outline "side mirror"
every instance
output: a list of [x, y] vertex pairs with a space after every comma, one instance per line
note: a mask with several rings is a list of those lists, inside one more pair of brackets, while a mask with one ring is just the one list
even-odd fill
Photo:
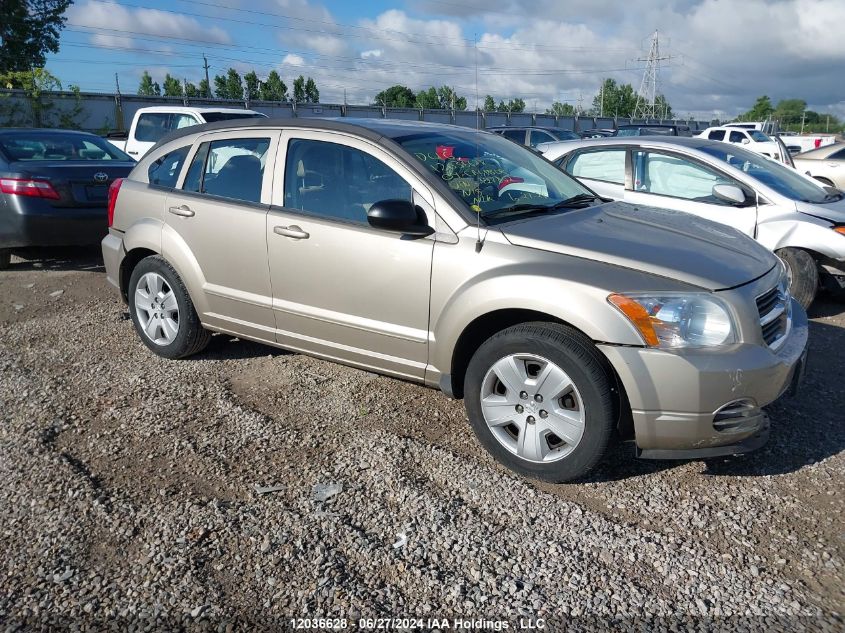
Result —
[[717, 199], [737, 205], [746, 205], [746, 196], [744, 191], [738, 186], [729, 184], [718, 184], [713, 186], [712, 191], [712, 195]]
[[424, 214], [410, 201], [402, 199], [389, 199], [374, 203], [369, 209], [367, 215], [369, 224], [375, 228], [396, 232], [415, 237], [424, 237], [432, 234], [435, 230], [423, 222]]
[[747, 138], [743, 138], [741, 142], [743, 144], [749, 144], [750, 142], [751, 141]]

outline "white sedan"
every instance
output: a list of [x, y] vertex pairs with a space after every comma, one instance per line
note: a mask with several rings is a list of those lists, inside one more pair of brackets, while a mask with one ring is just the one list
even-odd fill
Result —
[[538, 147], [545, 157], [601, 195], [630, 203], [680, 210], [731, 226], [752, 237], [779, 255], [790, 268], [792, 295], [806, 307], [811, 304], [821, 284], [837, 292], [845, 291], [845, 194], [824, 187], [804, 174], [735, 145], [699, 138], [666, 137], [593, 139], [543, 144]]

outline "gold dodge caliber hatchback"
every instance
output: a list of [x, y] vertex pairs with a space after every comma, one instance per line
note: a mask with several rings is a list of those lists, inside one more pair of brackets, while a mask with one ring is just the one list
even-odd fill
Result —
[[696, 458], [748, 452], [765, 444], [769, 431], [765, 407], [799, 382], [804, 364], [808, 328], [805, 312], [788, 294], [785, 268], [775, 255], [734, 229], [685, 214], [604, 200], [533, 152], [497, 135], [454, 126], [385, 120], [256, 120], [189, 127], [163, 138], [109, 194], [109, 233], [102, 243], [108, 278], [121, 292], [140, 338], [154, 353], [172, 360], [200, 352], [214, 330], [436, 387], [465, 401], [468, 418], [481, 443], [499, 460], [520, 474], [560, 482], [584, 475], [600, 460], [612, 436], [635, 441], [639, 457]]

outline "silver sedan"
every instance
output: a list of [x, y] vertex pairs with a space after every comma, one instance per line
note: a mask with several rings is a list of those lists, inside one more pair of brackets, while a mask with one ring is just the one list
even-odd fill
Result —
[[796, 169], [812, 177], [824, 185], [833, 186], [845, 191], [845, 142], [840, 142], [802, 153], [793, 157]]
[[604, 197], [636, 204], [680, 210], [731, 226], [752, 237], [779, 255], [789, 266], [792, 295], [806, 307], [810, 306], [821, 284], [837, 292], [845, 291], [845, 194], [824, 187], [804, 174], [738, 146], [707, 139], [662, 136], [597, 139], [543, 144], [538, 147], [545, 157]]

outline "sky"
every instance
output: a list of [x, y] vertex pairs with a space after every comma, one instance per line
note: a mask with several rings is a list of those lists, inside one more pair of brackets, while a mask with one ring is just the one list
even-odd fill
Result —
[[246, 0], [74, 0], [57, 54], [48, 56], [47, 68], [66, 85], [77, 84], [83, 91], [114, 92], [116, 72], [122, 93], [135, 93], [144, 69], [161, 83], [166, 73], [196, 83], [204, 76], [203, 53], [207, 57], [212, 77], [233, 67], [244, 73], [254, 69], [262, 79], [275, 68], [289, 87], [299, 74], [315, 78], [323, 103], [371, 103], [378, 92], [396, 83], [415, 90], [449, 84], [473, 107], [490, 93], [497, 101], [523, 97], [528, 111], [543, 112], [554, 100], [588, 108], [606, 76], [639, 89], [652, 36], [657, 30], [661, 55], [657, 86], [679, 116], [728, 118], [750, 108], [758, 96], [804, 99], [811, 110], [845, 116], [845, 0], [510, 0], [372, 0], [368, 1]]

